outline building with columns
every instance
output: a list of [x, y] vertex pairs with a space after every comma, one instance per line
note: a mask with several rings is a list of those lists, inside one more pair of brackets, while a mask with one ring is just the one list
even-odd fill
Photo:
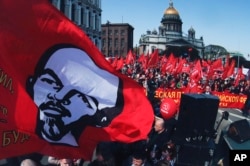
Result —
[[184, 50], [178, 54], [185, 54], [191, 48], [197, 52], [198, 56], [202, 57], [203, 59], [205, 45], [204, 47], [203, 37], [197, 38], [196, 39], [194, 27], [192, 27], [188, 30], [188, 34], [183, 33], [182, 28], [182, 21], [178, 11], [174, 8], [172, 0], [170, 0], [169, 5], [169, 7], [164, 11], [163, 16], [160, 23], [161, 23], [158, 29], [158, 31], [156, 30], [151, 31], [147, 31], [146, 34], [142, 34], [139, 40], [139, 54], [145, 53], [143, 54], [151, 53], [156, 49], [158, 49], [160, 53], [162, 53], [166, 51], [177, 47], [179, 51], [180, 50]]
[[62, 12], [71, 20], [84, 31], [96, 46], [100, 49], [101, 49], [101, 11], [102, 13], [101, 6], [101, 0], [50, 0], [51, 3], [58, 9]]

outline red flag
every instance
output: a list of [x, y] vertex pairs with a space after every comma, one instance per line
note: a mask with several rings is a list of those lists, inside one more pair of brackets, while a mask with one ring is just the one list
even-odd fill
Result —
[[132, 50], [129, 50], [129, 51], [126, 57], [125, 63], [128, 64], [134, 63], [135, 59], [135, 55], [133, 54]]
[[133, 80], [119, 73], [114, 69], [82, 30], [69, 20], [46, 0], [0, 0], [0, 7], [0, 96], [0, 159], [35, 152], [62, 158], [82, 158], [89, 160], [98, 141], [104, 140], [119, 141], [128, 143], [147, 138], [148, 133], [151, 129], [154, 117], [152, 108], [144, 93], [143, 88]]
[[200, 93], [200, 91], [197, 84], [197, 81], [191, 78], [190, 77], [190, 81], [188, 83], [187, 87], [185, 89], [185, 93]]
[[182, 69], [182, 73], [190, 74], [190, 65], [188, 63], [184, 63]]
[[222, 78], [225, 79], [231, 76], [232, 75], [233, 75], [236, 62], [233, 58], [230, 64], [229, 61], [229, 57], [227, 57], [226, 64], [224, 68], [224, 72], [223, 73]]
[[212, 63], [213, 69], [214, 70], [223, 71], [224, 68], [222, 63], [222, 59], [221, 58], [216, 60]]
[[196, 60], [194, 65], [190, 73], [190, 79], [192, 79], [196, 81], [197, 82], [201, 79], [202, 75], [202, 70], [200, 60]]
[[173, 53], [172, 52], [169, 56], [166, 64], [162, 66], [161, 71], [163, 73], [167, 73], [165, 72], [171, 73], [173, 70], [175, 68], [177, 59], [175, 57]]
[[181, 73], [182, 71], [183, 66], [186, 62], [186, 59], [184, 58], [179, 57], [178, 59], [178, 63], [176, 65], [176, 73]]
[[147, 67], [149, 68], [152, 67], [156, 67], [158, 64], [159, 58], [158, 49], [154, 50], [154, 51], [151, 55], [148, 61]]
[[141, 63], [142, 69], [145, 71], [147, 69], [148, 57], [149, 56], [146, 56], [143, 54], [142, 53], [138, 59], [138, 62]]
[[215, 71], [223, 72], [224, 68], [222, 63], [222, 59], [215, 59], [217, 60], [213, 61], [209, 69], [208, 78], [210, 78], [214, 77], [214, 76], [217, 72]]
[[235, 85], [237, 86], [239, 84], [240, 80], [245, 79], [245, 75], [243, 73], [243, 68], [241, 65], [241, 67], [237, 69], [237, 75], [235, 79]]
[[111, 63], [111, 66], [115, 68], [116, 68], [117, 64], [118, 58], [116, 55], [115, 57]]
[[202, 63], [201, 62], [202, 72], [203, 76], [208, 77], [209, 72], [210, 68], [210, 63], [209, 65], [208, 61], [202, 59], [201, 61]]
[[137, 61], [141, 63], [143, 63], [145, 60], [145, 55], [142, 53], [139, 57]]
[[120, 59], [117, 60], [116, 70], [121, 70], [123, 68], [124, 64], [124, 60], [121, 56]]
[[162, 66], [167, 63], [168, 59], [166, 55], [163, 55], [161, 59], [160, 60], [160, 66]]

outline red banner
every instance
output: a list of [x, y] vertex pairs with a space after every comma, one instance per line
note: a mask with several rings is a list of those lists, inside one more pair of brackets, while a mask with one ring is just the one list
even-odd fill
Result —
[[214, 95], [218, 96], [220, 100], [219, 107], [224, 108], [235, 108], [242, 109], [247, 98], [247, 96], [245, 95], [239, 95], [226, 92], [213, 92]]
[[[218, 96], [220, 100], [219, 107], [222, 108], [235, 108], [242, 109], [247, 98], [247, 96], [245, 95], [239, 95], [226, 92], [213, 92], [213, 95]], [[184, 91], [180, 90], [166, 89], [162, 89], [160, 88], [155, 91], [155, 96], [153, 97], [162, 99], [167, 98], [173, 98], [179, 107], [181, 96], [184, 92], [185, 93]]]

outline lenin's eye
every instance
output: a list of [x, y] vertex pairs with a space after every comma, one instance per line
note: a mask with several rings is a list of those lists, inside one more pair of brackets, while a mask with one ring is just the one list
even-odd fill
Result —
[[51, 79], [45, 78], [41, 78], [42, 83], [43, 82], [47, 82], [45, 83], [51, 84], [55, 83], [55, 81]]
[[38, 78], [43, 84], [48, 84], [43, 86], [49, 86], [54, 89], [56, 90], [60, 90], [62, 87], [63, 86], [60, 80], [56, 74], [51, 70], [50, 69], [46, 69]]
[[56, 83], [57, 82], [53, 80], [48, 78], [42, 78], [41, 81], [43, 82], [47, 82], [45, 83], [49, 84], [53, 86], [53, 89], [58, 90], [60, 89], [60, 86]]
[[62, 104], [64, 105], [68, 105], [72, 102], [69, 100], [62, 100]]

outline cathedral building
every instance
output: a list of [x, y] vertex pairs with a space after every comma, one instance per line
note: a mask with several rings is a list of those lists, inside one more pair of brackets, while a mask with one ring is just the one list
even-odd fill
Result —
[[205, 46], [204, 47], [203, 37], [201, 37], [197, 39], [195, 35], [195, 31], [192, 26], [188, 31], [188, 34], [186, 35], [185, 36], [182, 30], [182, 21], [178, 11], [174, 8], [173, 4], [174, 3], [170, 0], [169, 7], [165, 10], [159, 27], [158, 32], [155, 30], [151, 31], [147, 31], [146, 34], [142, 34], [139, 41], [139, 54], [145, 54], [151, 53], [156, 49], [158, 49], [160, 53], [165, 53], [165, 51], [170, 50], [178, 50], [180, 51], [176, 54], [180, 54], [176, 56], [183, 56], [184, 54], [188, 54], [188, 51], [192, 50], [197, 52], [197, 55], [203, 59]]

